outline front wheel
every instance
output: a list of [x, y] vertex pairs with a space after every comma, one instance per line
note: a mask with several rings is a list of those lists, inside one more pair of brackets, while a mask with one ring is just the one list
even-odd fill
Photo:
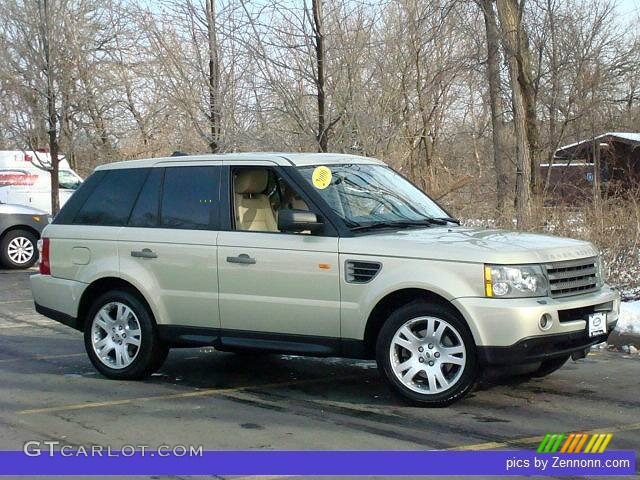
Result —
[[423, 301], [415, 301], [394, 311], [383, 326], [378, 337], [376, 348], [377, 365], [396, 393], [416, 404], [438, 407], [446, 406], [460, 399], [470, 391], [475, 382], [478, 373], [475, 345], [473, 338], [465, 322], [452, 310], [437, 304], [430, 304]]
[[146, 377], [160, 368], [168, 353], [168, 349], [159, 339], [150, 312], [137, 296], [125, 291], [112, 291], [104, 294], [95, 301], [86, 318], [84, 333], [85, 348], [92, 363], [97, 370], [108, 378], [124, 380], [140, 379]]

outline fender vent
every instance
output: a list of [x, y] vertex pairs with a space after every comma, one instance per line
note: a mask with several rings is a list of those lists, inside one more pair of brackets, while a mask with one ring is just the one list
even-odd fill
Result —
[[363, 284], [369, 282], [377, 275], [383, 265], [378, 262], [364, 262], [362, 261], [346, 260], [346, 282], [351, 283]]

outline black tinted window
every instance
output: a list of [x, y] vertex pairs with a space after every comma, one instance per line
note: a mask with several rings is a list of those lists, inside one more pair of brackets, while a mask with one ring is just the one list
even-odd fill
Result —
[[137, 200], [128, 223], [129, 226], [140, 227], [154, 227], [158, 225], [158, 221], [160, 194], [160, 190], [164, 169], [158, 168], [153, 168], [149, 174]]
[[69, 224], [73, 223], [73, 220], [79, 210], [103, 178], [106, 172], [104, 171], [97, 171], [90, 175], [71, 196], [63, 206], [60, 211], [55, 217], [53, 223], [58, 224]]
[[84, 204], [74, 219], [74, 224], [113, 226], [123, 226], [129, 217], [131, 210], [149, 170], [150, 169], [116, 169], [107, 171], [105, 175]]
[[219, 169], [211, 166], [193, 167], [172, 167], [166, 168], [163, 189], [161, 216], [161, 226], [166, 228], [197, 229], [217, 228], [217, 220], [214, 222], [214, 212], [218, 211], [218, 174]]

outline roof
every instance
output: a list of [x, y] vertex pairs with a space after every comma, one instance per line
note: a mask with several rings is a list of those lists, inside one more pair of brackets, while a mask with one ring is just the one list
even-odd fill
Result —
[[631, 145], [635, 148], [636, 146], [640, 146], [640, 133], [624, 132], [608, 132], [600, 135], [563, 146], [557, 149], [554, 155], [555, 158], [566, 158], [585, 148], [591, 148], [594, 141], [616, 141]]
[[246, 153], [211, 154], [177, 156], [173, 157], [164, 157], [126, 161], [112, 163], [99, 166], [96, 170], [123, 168], [141, 168], [164, 165], [196, 164], [202, 162], [241, 163], [264, 162], [282, 166], [295, 166], [324, 165], [352, 163], [363, 164], [375, 164], [384, 165], [384, 162], [374, 158], [338, 153], [310, 153], [248, 152]]

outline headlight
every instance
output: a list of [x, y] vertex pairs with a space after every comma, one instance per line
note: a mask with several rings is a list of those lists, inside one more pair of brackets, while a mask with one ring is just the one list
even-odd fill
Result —
[[504, 298], [539, 297], [548, 295], [548, 282], [540, 265], [484, 265], [485, 294], [487, 297]]

